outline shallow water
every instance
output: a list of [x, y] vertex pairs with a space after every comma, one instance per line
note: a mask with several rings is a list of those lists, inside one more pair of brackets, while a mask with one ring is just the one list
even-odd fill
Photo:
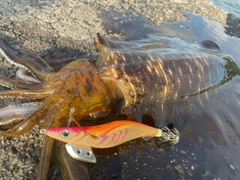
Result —
[[[142, 141], [141, 139], [127, 143], [111, 150], [100, 151], [96, 151], [98, 158], [98, 163], [92, 166], [90, 173], [92, 179], [145, 179], [179, 179], [183, 178], [198, 179], [211, 179], [215, 178], [228, 179], [236, 179], [240, 174], [240, 131], [238, 127], [240, 127], [240, 78], [237, 74], [228, 82], [207, 92], [209, 97], [206, 101], [206, 93], [201, 94], [194, 98], [190, 98], [184, 103], [180, 101], [171, 103], [165, 106], [173, 106], [178, 109], [178, 114], [173, 115], [171, 119], [165, 118], [168, 116], [162, 116], [164, 121], [155, 121], [155, 126], [162, 125], [172, 121], [179, 130], [181, 135], [180, 143], [171, 148], [165, 147], [164, 150], [156, 145], [158, 143], [153, 140], [148, 143]], [[155, 43], [162, 37], [174, 39], [165, 44], [160, 44], [165, 48], [169, 48], [174, 50], [181, 49], [217, 51], [217, 46], [199, 46], [200, 42], [207, 40], [211, 40], [217, 44], [222, 54], [233, 59], [236, 64], [240, 66], [240, 55], [238, 47], [240, 47], [240, 39], [228, 36], [220, 24], [204, 17], [186, 13], [190, 20], [167, 24], [156, 27], [143, 16], [133, 12], [129, 12], [124, 14], [113, 11], [101, 14], [105, 20], [105, 28], [114, 33], [121, 33], [122, 37], [127, 41], [135, 42], [139, 40], [147, 42], [154, 39]], [[107, 158], [103, 154], [109, 151]], [[185, 106], [186, 102], [191, 105]], [[200, 104], [199, 99], [203, 101]], [[185, 43], [181, 43], [182, 39]]]
[[[220, 24], [204, 17], [187, 13], [189, 20], [157, 26], [153, 24], [145, 17], [132, 11], [122, 13], [112, 10], [101, 13], [104, 21], [104, 26], [111, 36], [120, 34], [120, 38], [125, 40], [124, 46], [128, 46], [129, 50], [145, 48], [161, 48], [165, 51], [177, 51], [186, 50], [194, 52], [201, 51], [209, 51], [213, 53], [219, 53], [233, 60], [234, 64], [224, 68], [233, 73], [230, 79], [226, 82], [205, 92], [196, 95], [183, 100], [168, 102], [164, 105], [164, 109], [170, 110], [163, 112], [161, 108], [156, 114], [161, 118], [157, 120], [152, 120], [146, 117], [142, 120], [146, 123], [157, 126], [162, 126], [172, 122], [179, 131], [181, 136], [180, 142], [172, 147], [159, 145], [158, 139], [153, 139], [148, 142], [138, 139], [113, 148], [100, 150], [94, 150], [97, 157], [97, 163], [92, 165], [81, 163], [89, 169], [91, 179], [200, 179], [237, 179], [240, 175], [240, 131], [238, 127], [240, 127], [240, 79], [239, 75], [240, 57], [239, 49], [235, 47], [240, 47], [240, 39], [227, 35]], [[145, 43], [145, 46], [137, 46], [136, 42]], [[201, 43], [202, 41], [209, 42], [215, 43]], [[167, 113], [174, 111], [171, 115]]]
[[232, 14], [239, 18], [240, 18], [240, 1], [238, 0], [230, 0], [232, 1], [226, 0], [211, 0], [215, 5], [219, 6], [223, 9], [227, 11], [227, 12]]

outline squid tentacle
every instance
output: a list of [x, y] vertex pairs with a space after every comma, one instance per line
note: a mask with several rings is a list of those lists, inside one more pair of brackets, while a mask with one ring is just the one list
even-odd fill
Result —
[[44, 138], [42, 148], [43, 146], [41, 153], [41, 159], [38, 170], [37, 177], [36, 179], [47, 179], [47, 173], [45, 172], [48, 172], [50, 165], [50, 161], [52, 153], [52, 150], [54, 145], [55, 139], [45, 136]]
[[[67, 58], [63, 59], [50, 60], [46, 60], [49, 65], [54, 68], [55, 71], [58, 71], [59, 70], [67, 64], [73, 61], [77, 60], [77, 58]], [[80, 58], [83, 60], [90, 60], [88, 59], [84, 59]]]
[[39, 120], [35, 118], [31, 118], [31, 116], [28, 118], [27, 118], [14, 127], [6, 131], [0, 131], [0, 135], [12, 137], [17, 137], [23, 134], [33, 128], [33, 127]]
[[39, 83], [31, 84], [27, 84], [23, 82], [20, 81], [22, 80], [14, 79], [9, 79], [5, 77], [0, 77], [0, 85], [4, 86], [5, 87], [13, 89], [17, 88], [28, 89], [38, 89], [42, 87], [43, 87], [42, 82], [41, 84]]
[[0, 98], [11, 98], [24, 99], [28, 98], [33, 99], [43, 99], [49, 97], [49, 95], [53, 93], [53, 90], [50, 88], [42, 88], [40, 89], [20, 89], [12, 90], [0, 91]]
[[17, 80], [22, 81], [26, 83], [31, 84], [36, 83], [34, 84], [38, 83], [42, 83], [43, 82], [38, 79], [38, 78], [31, 74], [32, 76], [29, 75], [27, 70], [23, 69], [19, 69], [16, 73], [16, 79], [19, 79]]
[[[38, 109], [36, 113], [32, 112], [34, 113], [28, 117], [21, 122], [19, 124], [12, 128], [6, 131], [0, 131], [0, 135], [12, 137], [16, 137], [21, 135], [25, 133], [31, 129], [32, 129], [34, 125], [39, 124], [39, 120], [40, 121], [50, 114], [46, 113], [50, 110], [49, 109], [45, 107], [51, 107], [53, 101], [52, 101], [48, 99], [48, 101], [42, 104]], [[53, 102], [56, 103], [56, 101]]]
[[39, 108], [42, 103], [40, 102], [35, 102], [33, 103], [26, 103], [18, 105], [3, 107], [5, 108], [0, 109], [0, 126], [2, 126], [15, 123], [24, 119], [26, 119], [31, 115]]
[[20, 56], [18, 55], [9, 48], [4, 42], [5, 41], [0, 40], [0, 52], [6, 59], [9, 62], [16, 65], [16, 66], [24, 68], [35, 74], [40, 80], [45, 80], [48, 73], [50, 73], [55, 72], [53, 68], [44, 60], [41, 57], [31, 53], [24, 56]]
[[[41, 154], [41, 159], [38, 171], [37, 178], [38, 179], [47, 179], [47, 174], [50, 164], [50, 163], [49, 159], [51, 158], [53, 147], [55, 140], [55, 139], [45, 136], [43, 143]], [[43, 116], [45, 117], [43, 118], [47, 120], [44, 124], [41, 125], [45, 128], [54, 127], [67, 126], [67, 123], [69, 123], [65, 120], [64, 119], [68, 117], [66, 112], [62, 113], [53, 113], [57, 115], [53, 118], [50, 118], [52, 113], [47, 114], [47, 115]], [[58, 111], [58, 108], [55, 106], [46, 106], [48, 107], [52, 107], [51, 110], [52, 111]], [[61, 101], [63, 102], [59, 104], [60, 106], [63, 105], [64, 101]], [[51, 103], [51, 101], [48, 102]], [[49, 109], [48, 110], [49, 112]]]

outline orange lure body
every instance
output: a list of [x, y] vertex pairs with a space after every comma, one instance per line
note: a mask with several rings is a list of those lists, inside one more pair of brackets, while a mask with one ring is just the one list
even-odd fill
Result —
[[146, 125], [137, 122], [124, 120], [116, 121], [101, 125], [94, 126], [72, 127], [48, 128], [50, 129], [45, 130], [45, 134], [53, 138], [64, 142], [69, 143], [74, 146], [80, 147], [91, 148], [91, 147], [96, 148], [108, 148], [113, 147], [134, 139], [141, 137], [147, 140], [151, 137], [162, 137], [162, 130]]

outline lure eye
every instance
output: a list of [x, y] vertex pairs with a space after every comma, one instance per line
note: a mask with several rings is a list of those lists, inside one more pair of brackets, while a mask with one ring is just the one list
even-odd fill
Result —
[[62, 130], [62, 134], [65, 138], [66, 137], [69, 135], [69, 131], [68, 130], [64, 130], [63, 132]]

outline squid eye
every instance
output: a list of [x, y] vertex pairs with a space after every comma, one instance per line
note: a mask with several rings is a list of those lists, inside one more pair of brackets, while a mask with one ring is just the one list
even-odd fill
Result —
[[66, 137], [69, 135], [69, 131], [68, 130], [64, 130], [63, 132], [62, 130], [62, 134], [65, 138]]

